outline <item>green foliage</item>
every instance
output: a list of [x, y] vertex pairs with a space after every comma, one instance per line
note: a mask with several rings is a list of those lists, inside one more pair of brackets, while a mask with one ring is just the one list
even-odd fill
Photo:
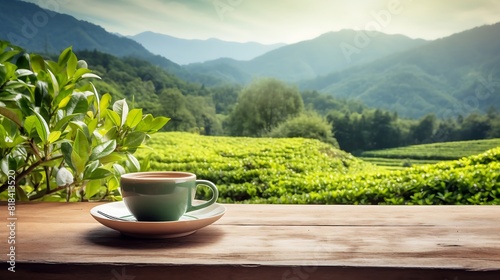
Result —
[[[449, 162], [444, 162], [433, 165], [418, 166], [397, 171], [388, 171], [363, 162], [347, 154], [319, 141], [299, 138], [280, 139], [228, 137], [208, 137], [183, 133], [160, 133], [153, 136], [150, 143], [158, 152], [150, 156], [152, 170], [180, 170], [194, 172], [201, 178], [210, 180], [217, 184], [220, 190], [219, 202], [257, 203], [342, 204], [500, 204], [500, 148], [493, 149], [482, 154]], [[207, 191], [200, 198], [208, 198], [211, 194]], [[140, 152], [138, 158], [146, 157], [148, 153]]]
[[[232, 95], [226, 98], [223, 94], [227, 92], [227, 87], [222, 87], [210, 90], [201, 85], [186, 82], [148, 62], [140, 59], [127, 57], [122, 59], [106, 54], [95, 51], [79, 51], [78, 55], [88, 61], [89, 65], [94, 65], [98, 74], [102, 77], [102, 81], [97, 82], [96, 85], [107, 90], [114, 96], [132, 100], [137, 107], [144, 108], [145, 113], [170, 116], [171, 120], [164, 128], [168, 131], [186, 131], [209, 135], [223, 134], [221, 121], [216, 117], [216, 106], [213, 101], [217, 95], [217, 101], [224, 105], [234, 101], [236, 92], [229, 90]], [[227, 110], [227, 108], [222, 108], [218, 105], [221, 110]]]
[[289, 86], [275, 79], [268, 78], [255, 81], [243, 90], [238, 98], [238, 102], [228, 121], [229, 132], [231, 135], [248, 136], [257, 136], [264, 135], [281, 123], [292, 117], [299, 115], [303, 109], [303, 102], [298, 89]]
[[[0, 41], [0, 120], [1, 192], [6, 197], [11, 197], [15, 190], [18, 199], [68, 200], [119, 199], [118, 186], [118, 177], [125, 171], [137, 171], [141, 169], [133, 153], [142, 146], [148, 137], [162, 128], [169, 119], [164, 117], [155, 118], [149, 114], [143, 114], [142, 109], [131, 108], [124, 98], [113, 103], [109, 94], [100, 95], [89, 79], [99, 77], [86, 67], [88, 63], [77, 59], [71, 48], [65, 49], [59, 56], [57, 61], [47, 60], [36, 54], [28, 54], [6, 42]], [[14, 186], [7, 178], [15, 178]]]
[[486, 151], [500, 146], [500, 138], [495, 139], [491, 139], [467, 141], [461, 141], [416, 145], [413, 145], [404, 147], [363, 152], [360, 156], [365, 157], [391, 158], [400, 159], [425, 160], [456, 160], [465, 157], [483, 153]]
[[326, 143], [332, 144], [333, 146], [338, 148], [338, 142], [334, 137], [332, 132], [331, 125], [322, 117], [316, 113], [312, 112], [308, 112], [300, 115], [298, 117], [292, 118], [282, 123], [275, 128], [268, 134], [270, 137], [281, 138], [290, 138], [299, 137], [319, 140]]

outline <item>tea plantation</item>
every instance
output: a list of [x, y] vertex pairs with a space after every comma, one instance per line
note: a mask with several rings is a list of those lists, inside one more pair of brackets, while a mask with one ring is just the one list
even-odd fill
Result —
[[479, 154], [496, 147], [500, 147], [500, 138], [490, 139], [437, 143], [417, 145], [373, 151], [366, 151], [362, 153], [359, 158], [379, 166], [383, 166], [389, 169], [400, 169], [411, 166], [425, 164], [436, 163], [440, 161], [453, 160], [457, 160], [463, 157], [475, 155]]
[[[196, 173], [200, 179], [210, 180], [217, 184], [220, 190], [219, 202], [234, 203], [276, 203], [301, 204], [500, 204], [500, 147], [492, 149], [484, 153], [452, 161], [414, 167], [402, 170], [390, 171], [360, 160], [347, 153], [315, 140], [295, 138], [284, 139], [215, 137], [176, 132], [155, 134], [147, 144], [154, 150], [143, 149], [138, 155], [141, 160], [150, 156], [150, 170], [176, 170]], [[206, 198], [210, 193], [201, 191], [201, 198]]]

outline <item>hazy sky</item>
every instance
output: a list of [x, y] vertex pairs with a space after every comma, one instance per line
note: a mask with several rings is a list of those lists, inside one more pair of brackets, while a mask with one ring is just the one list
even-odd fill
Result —
[[188, 39], [197, 39], [218, 38], [222, 40], [244, 42], [252, 41], [264, 43], [292, 43], [303, 40], [311, 39], [329, 31], [337, 31], [343, 29], [361, 29], [376, 30], [391, 34], [403, 34], [413, 38], [435, 39], [478, 26], [500, 22], [500, 1], [495, 0], [311, 0], [145, 0], [25, 0], [55, 11], [72, 15], [78, 19], [87, 21], [100, 25], [110, 32], [115, 32], [125, 35], [133, 35], [145, 31], [150, 31]]

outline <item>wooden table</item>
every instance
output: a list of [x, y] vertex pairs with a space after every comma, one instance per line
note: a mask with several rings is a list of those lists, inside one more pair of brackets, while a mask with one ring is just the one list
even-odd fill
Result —
[[151, 240], [126, 237], [96, 222], [88, 212], [96, 203], [16, 203], [15, 238], [15, 274], [8, 271], [8, 246], [9, 227], [7, 203], [1, 202], [0, 207], [2, 221], [0, 242], [2, 266], [0, 279], [113, 279], [117, 280], [166, 279], [283, 279], [293, 280], [322, 279], [500, 279], [500, 206], [335, 206], [301, 205], [225, 205], [227, 212], [219, 221], [189, 236], [173, 239]]

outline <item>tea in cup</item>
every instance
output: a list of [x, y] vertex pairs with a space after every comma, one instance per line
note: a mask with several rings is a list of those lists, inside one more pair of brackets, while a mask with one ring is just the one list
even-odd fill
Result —
[[[193, 211], [205, 208], [215, 203], [218, 197], [218, 190], [215, 184], [206, 180], [197, 180], [196, 175], [188, 172], [168, 171], [154, 171], [152, 172], [141, 172], [122, 174], [120, 181], [120, 189], [124, 203], [131, 213], [139, 221], [177, 221], [187, 212]], [[200, 204], [193, 205], [197, 186], [202, 185], [210, 188], [213, 194], [211, 199]]]

